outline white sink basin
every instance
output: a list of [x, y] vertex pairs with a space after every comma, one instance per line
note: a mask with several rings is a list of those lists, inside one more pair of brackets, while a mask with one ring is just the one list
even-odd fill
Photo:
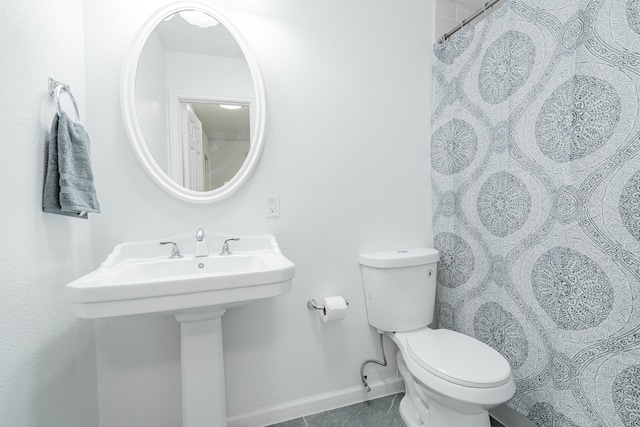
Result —
[[[290, 290], [295, 268], [293, 263], [282, 255], [273, 235], [206, 235], [210, 256], [194, 258], [195, 244], [194, 234], [186, 234], [167, 239], [118, 244], [98, 269], [66, 285], [66, 297], [72, 302], [74, 314], [83, 318], [96, 318], [153, 313], [178, 314], [205, 309], [224, 309], [261, 299], [284, 294]], [[160, 240], [177, 242], [184, 256], [179, 259], [169, 259], [172, 245], [164, 246], [159, 245]], [[231, 255], [218, 255], [224, 239], [240, 237], [239, 241], [230, 241]]]

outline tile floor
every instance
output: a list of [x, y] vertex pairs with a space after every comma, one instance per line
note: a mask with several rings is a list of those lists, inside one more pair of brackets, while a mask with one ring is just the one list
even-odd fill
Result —
[[[398, 394], [392, 395], [333, 410], [311, 415], [277, 424], [273, 425], [269, 427], [406, 427], [399, 414], [399, 403], [404, 394], [403, 392]], [[491, 423], [491, 427], [505, 427], [501, 424], [492, 418]]]

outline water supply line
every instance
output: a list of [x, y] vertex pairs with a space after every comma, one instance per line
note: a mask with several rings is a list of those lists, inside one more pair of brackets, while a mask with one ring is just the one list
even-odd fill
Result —
[[386, 356], [384, 350], [384, 343], [383, 339], [385, 333], [379, 330], [377, 331], [380, 336], [380, 347], [382, 354], [383, 358], [382, 362], [377, 360], [371, 359], [367, 360], [361, 365], [360, 372], [361, 380], [366, 391], [370, 393], [371, 389], [368, 384], [366, 378], [367, 378], [364, 374], [364, 370], [365, 366], [369, 363], [374, 363], [379, 365], [383, 367], [387, 367], [387, 361]]

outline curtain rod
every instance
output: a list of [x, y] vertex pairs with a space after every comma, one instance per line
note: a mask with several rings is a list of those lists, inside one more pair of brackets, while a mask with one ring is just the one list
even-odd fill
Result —
[[466, 25], [470, 23], [481, 14], [486, 12], [486, 10], [496, 4], [499, 0], [492, 0], [488, 1], [480, 8], [470, 16], [462, 21], [459, 25], [455, 27], [450, 31], [446, 33], [440, 38], [441, 42], [445, 41], [458, 31], [462, 29]]

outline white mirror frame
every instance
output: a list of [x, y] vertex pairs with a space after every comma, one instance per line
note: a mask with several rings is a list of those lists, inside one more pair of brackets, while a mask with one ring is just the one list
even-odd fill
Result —
[[[124, 126], [135, 154], [144, 169], [149, 175], [163, 190], [184, 201], [203, 204], [222, 200], [237, 191], [248, 179], [258, 163], [264, 145], [265, 109], [265, 96], [263, 80], [257, 62], [236, 27], [219, 11], [206, 4], [188, 1], [174, 3], [154, 13], [145, 23], [139, 31], [124, 59], [121, 77], [121, 106]], [[226, 27], [241, 48], [250, 70], [255, 91], [255, 124], [250, 143], [250, 149], [246, 159], [241, 168], [231, 180], [221, 187], [211, 191], [203, 192], [186, 189], [171, 179], [159, 166], [149, 151], [142, 135], [135, 107], [135, 85], [138, 62], [146, 41], [156, 27], [168, 17], [183, 10], [197, 10], [212, 16]]]

